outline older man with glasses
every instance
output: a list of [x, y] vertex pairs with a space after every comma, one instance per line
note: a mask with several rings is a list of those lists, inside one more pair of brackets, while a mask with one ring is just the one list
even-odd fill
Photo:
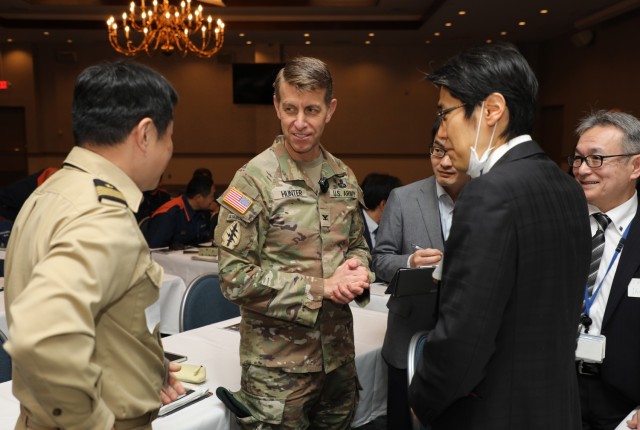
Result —
[[[576, 354], [576, 367], [580, 392], [583, 429], [598, 430], [615, 429], [628, 413], [640, 405], [640, 257], [640, 219], [636, 186], [640, 170], [640, 121], [629, 113], [601, 111], [590, 114], [580, 121], [577, 130], [579, 138], [574, 155], [567, 157], [574, 176], [583, 189], [589, 206], [591, 229], [594, 234], [592, 241], [592, 263], [584, 294], [584, 305], [579, 324], [580, 332]], [[629, 428], [638, 428], [638, 412], [629, 423]]]

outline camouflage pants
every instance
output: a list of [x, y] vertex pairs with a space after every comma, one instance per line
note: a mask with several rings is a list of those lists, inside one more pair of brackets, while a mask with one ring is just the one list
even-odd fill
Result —
[[276, 368], [269, 368], [250, 365], [243, 366], [241, 385], [243, 390], [236, 394], [252, 413], [251, 417], [237, 420], [242, 429], [265, 430], [304, 429], [329, 429], [334, 430], [349, 429], [355, 413], [359, 398], [358, 390], [360, 386], [356, 374], [355, 362], [352, 361], [327, 374], [323, 372], [303, 373], [288, 373]]

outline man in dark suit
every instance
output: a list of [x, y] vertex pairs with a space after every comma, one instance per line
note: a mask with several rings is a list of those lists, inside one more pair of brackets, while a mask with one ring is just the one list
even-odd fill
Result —
[[376, 243], [376, 238], [378, 226], [383, 214], [389, 195], [393, 189], [402, 185], [400, 181], [397, 177], [386, 174], [378, 173], [370, 173], [364, 179], [361, 185], [365, 206], [360, 206], [361, 215], [363, 216], [365, 229], [364, 235], [370, 250], [373, 250]]
[[[581, 332], [595, 337], [591, 341], [606, 341], [605, 359], [585, 364], [580, 347], [576, 354], [576, 366], [580, 391], [583, 429], [594, 430], [613, 430], [640, 402], [640, 216], [636, 186], [640, 170], [640, 121], [632, 115], [620, 112], [597, 111], [583, 118], [577, 128], [579, 140], [574, 153], [569, 159], [575, 178], [582, 187], [588, 202], [592, 233], [598, 230], [594, 214], [604, 213], [610, 222], [604, 228], [604, 249], [599, 264], [595, 263], [593, 269], [594, 277], [585, 294], [585, 307], [580, 326]], [[636, 412], [633, 429], [638, 424]]]
[[410, 388], [410, 403], [420, 420], [434, 429], [488, 429], [577, 430], [581, 427], [577, 381], [575, 373], [576, 320], [579, 316], [590, 257], [590, 236], [584, 195], [573, 179], [557, 167], [527, 133], [532, 129], [538, 85], [534, 73], [522, 55], [510, 44], [489, 44], [467, 50], [454, 57], [428, 77], [439, 89], [438, 116], [442, 121], [439, 134], [455, 168], [472, 176], [457, 200], [449, 237], [445, 245], [438, 319], [436, 326], [430, 333]]
[[[390, 195], [378, 229], [377, 244], [373, 251], [373, 264], [377, 277], [389, 283], [399, 268], [435, 265], [440, 262], [445, 241], [448, 236], [455, 201], [460, 191], [469, 179], [468, 175], [456, 171], [441, 142], [435, 139], [429, 148], [430, 160], [434, 175], [430, 177], [393, 190]], [[390, 297], [387, 306], [389, 310], [387, 328], [381, 354], [388, 366], [387, 425], [389, 429], [411, 429], [411, 418], [408, 399], [407, 356], [409, 343], [414, 333], [432, 328], [434, 320], [425, 314], [429, 300], [425, 294], [399, 297]], [[431, 133], [434, 138], [440, 126], [437, 120]], [[425, 291], [431, 289], [425, 286]]]

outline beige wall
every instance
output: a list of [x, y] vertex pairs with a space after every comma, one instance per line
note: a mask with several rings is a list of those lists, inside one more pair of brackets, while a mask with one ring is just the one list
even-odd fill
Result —
[[[437, 96], [435, 88], [423, 79], [423, 74], [460, 48], [348, 46], [281, 46], [268, 52], [270, 61], [280, 61], [296, 55], [315, 55], [328, 63], [334, 76], [338, 108], [323, 137], [323, 145], [350, 165], [361, 180], [371, 170], [397, 175], [406, 184], [432, 173], [426, 155]], [[268, 146], [279, 130], [279, 123], [271, 106], [234, 105], [232, 101], [231, 64], [224, 64], [216, 57], [207, 59], [156, 56], [137, 59], [161, 71], [174, 85], [181, 96], [175, 115], [175, 154], [164, 177], [165, 184], [185, 184], [196, 167], [208, 167], [213, 170], [217, 183], [228, 184], [236, 170], [250, 158]], [[575, 140], [573, 133], [577, 120], [592, 107], [622, 109], [640, 115], [638, 88], [639, 64], [634, 45], [623, 41], [638, 39], [640, 16], [597, 29], [595, 41], [590, 47], [576, 48], [568, 35], [542, 44], [521, 47], [539, 76], [541, 114], [533, 137], [544, 137], [543, 145], [556, 161], [571, 153]], [[106, 43], [87, 45], [78, 42], [70, 46], [38, 46], [4, 45], [3, 50], [4, 77], [13, 83], [11, 89], [0, 93], [0, 106], [22, 106], [26, 108], [27, 134], [30, 171], [59, 163], [72, 145], [70, 117], [71, 96], [75, 79], [82, 69], [97, 62], [119, 58]], [[260, 57], [262, 47], [224, 47], [220, 57], [239, 62], [251, 62]], [[284, 58], [272, 58], [280, 52]]]

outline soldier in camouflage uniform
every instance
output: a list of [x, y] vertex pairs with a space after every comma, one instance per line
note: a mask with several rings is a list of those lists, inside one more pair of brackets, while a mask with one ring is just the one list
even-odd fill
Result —
[[288, 429], [314, 428], [349, 429], [357, 405], [359, 384], [356, 377], [352, 314], [348, 303], [353, 300], [366, 304], [373, 274], [368, 271], [370, 256], [363, 234], [363, 222], [358, 210], [362, 195], [354, 174], [346, 165], [322, 148], [320, 138], [335, 109], [337, 101], [333, 99], [331, 75], [323, 62], [312, 58], [296, 58], [286, 65], [276, 77], [274, 102], [284, 135], [276, 137], [272, 146], [239, 170], [220, 200], [221, 208], [214, 239], [220, 248], [219, 263], [223, 295], [240, 306], [242, 314], [240, 356], [243, 369], [240, 392], [232, 394], [234, 401], [244, 404], [251, 416], [237, 419], [245, 429]]

